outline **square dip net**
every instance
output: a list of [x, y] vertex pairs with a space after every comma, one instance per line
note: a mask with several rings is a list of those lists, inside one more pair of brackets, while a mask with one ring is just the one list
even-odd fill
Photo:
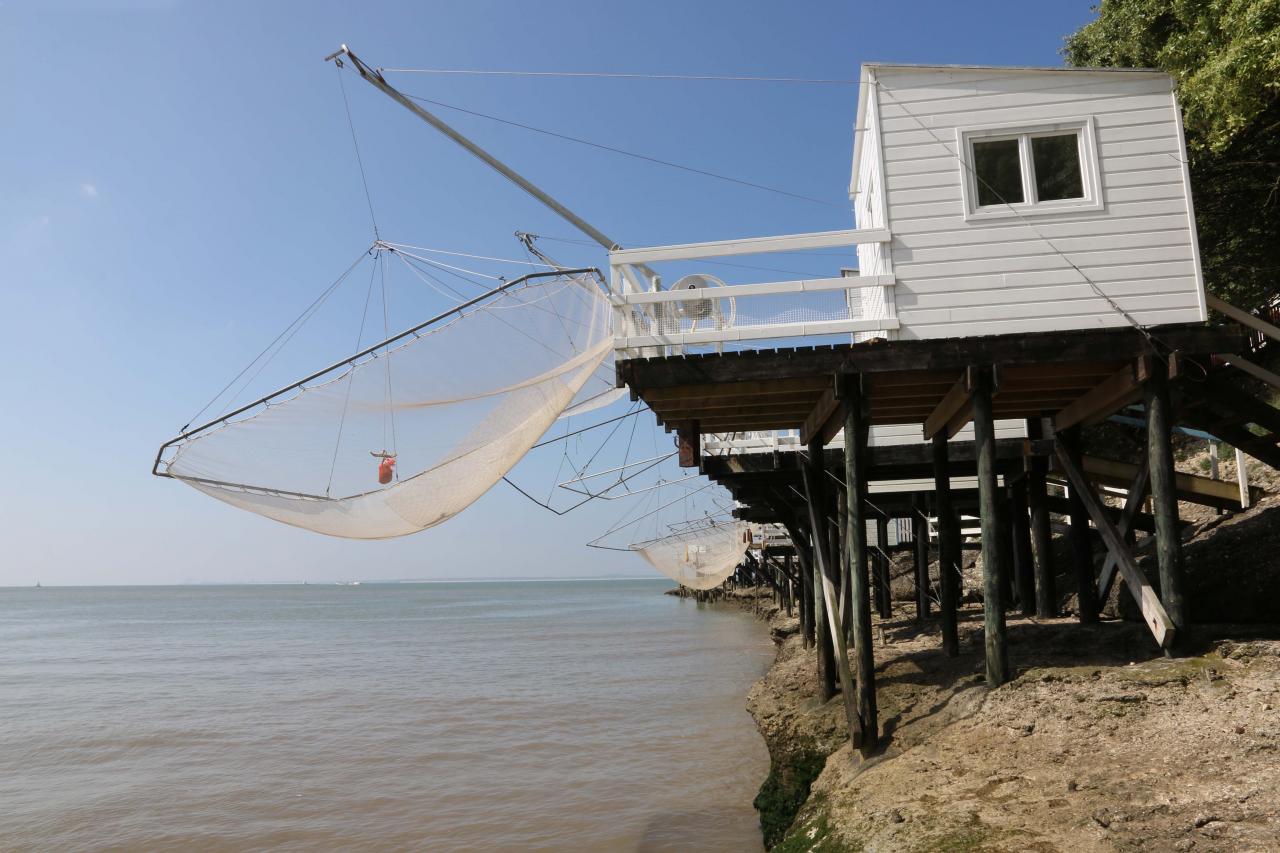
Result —
[[655, 471], [656, 483], [637, 489], [636, 495], [644, 495], [610, 529], [588, 543], [589, 547], [636, 553], [660, 573], [689, 589], [706, 590], [718, 587], [738, 569], [752, 543], [755, 526], [733, 517], [737, 504], [726, 489], [701, 475], [685, 475], [672, 452]]
[[734, 573], [742, 561], [751, 541], [750, 525], [742, 522], [722, 521], [707, 523], [653, 540], [634, 543], [631, 547], [658, 571], [685, 587], [695, 590], [708, 590], [719, 586]]
[[574, 401], [606, 359], [611, 346], [610, 305], [592, 271], [561, 271], [525, 276], [216, 421], [183, 433], [161, 447], [155, 470], [229, 504], [287, 524], [338, 537], [370, 539], [397, 537], [430, 528], [461, 512], [499, 481]]

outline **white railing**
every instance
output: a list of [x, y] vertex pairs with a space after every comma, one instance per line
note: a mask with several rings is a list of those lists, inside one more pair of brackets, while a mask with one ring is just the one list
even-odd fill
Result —
[[892, 275], [844, 274], [832, 277], [742, 284], [726, 283], [716, 276], [698, 273], [681, 279], [673, 289], [663, 289], [661, 277], [650, 264], [827, 248], [844, 248], [888, 242], [891, 234], [885, 229], [855, 229], [850, 230], [620, 250], [610, 252], [611, 289], [615, 310], [615, 350], [618, 358], [679, 354], [695, 347], [722, 348], [754, 341], [839, 335], [865, 338], [890, 335], [898, 329]]
[[776, 450], [796, 450], [802, 447], [797, 430], [784, 430], [714, 434], [702, 435], [702, 450], [706, 456], [729, 456], [737, 453], [760, 452], [768, 452]]

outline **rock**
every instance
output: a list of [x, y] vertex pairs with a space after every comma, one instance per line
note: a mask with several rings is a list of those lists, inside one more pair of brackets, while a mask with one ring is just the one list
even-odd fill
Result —
[[1242, 725], [1236, 725], [1234, 730], [1237, 735], [1241, 735], [1245, 733], [1245, 727]]
[[1208, 824], [1219, 820], [1219, 818], [1213, 815], [1198, 815], [1194, 821], [1194, 828], [1202, 828]]
[[1071, 780], [1067, 782], [1067, 790], [1070, 792], [1074, 792], [1078, 790], [1078, 782], [1075, 780]]
[[1174, 844], [1173, 849], [1177, 851], [1188, 851], [1193, 849], [1196, 845], [1196, 841], [1193, 839], [1187, 838], [1189, 839], [1183, 839]]
[[1103, 828], [1109, 828], [1111, 824], [1111, 819], [1104, 810], [1099, 810], [1092, 815], [1093, 821]]
[[1122, 693], [1118, 694], [1108, 694], [1099, 696], [1097, 701], [1105, 701], [1121, 703], [1139, 703], [1147, 701], [1147, 695], [1140, 693]]
[[774, 642], [778, 644], [784, 643], [786, 639], [799, 633], [799, 627], [798, 623], [774, 626], [771, 630], [771, 637]]
[[889, 816], [891, 822], [897, 824], [903, 823], [906, 819], [900, 811], [896, 809], [894, 809]]

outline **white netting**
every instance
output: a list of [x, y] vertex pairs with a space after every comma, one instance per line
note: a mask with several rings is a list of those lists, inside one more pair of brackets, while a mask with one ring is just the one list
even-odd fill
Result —
[[[634, 462], [645, 477], [629, 479], [625, 485], [626, 490], [634, 489], [635, 499], [612, 527], [590, 542], [588, 546], [636, 553], [660, 573], [691, 589], [706, 590], [719, 586], [736, 570], [751, 544], [753, 525], [733, 518], [736, 503], [728, 490], [699, 475], [680, 468], [674, 450], [670, 453]], [[618, 490], [610, 500], [625, 493]]]
[[723, 522], [706, 526], [643, 543], [637, 543], [631, 547], [661, 573], [690, 589], [705, 590], [717, 587], [733, 574], [750, 545], [750, 525], [740, 522]]
[[[375, 539], [405, 535], [439, 524], [466, 508], [503, 477], [572, 402], [599, 367], [611, 347], [610, 306], [593, 279], [585, 276], [547, 279], [515, 286], [435, 327], [429, 327], [231, 421], [177, 443], [160, 465], [165, 472], [220, 500], [277, 521], [340, 537]], [[383, 454], [395, 456], [389, 483], [379, 484]]]
[[573, 417], [609, 406], [628, 395], [628, 389], [615, 387], [615, 364], [612, 351], [604, 359], [570, 404], [560, 415], [561, 419]]

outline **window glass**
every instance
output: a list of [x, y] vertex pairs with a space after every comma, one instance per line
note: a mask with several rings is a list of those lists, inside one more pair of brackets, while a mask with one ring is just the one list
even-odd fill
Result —
[[978, 206], [998, 205], [1004, 203], [1022, 203], [1024, 199], [1019, 153], [1019, 141], [1015, 139], [991, 141], [974, 141], [973, 146], [973, 157]]
[[1030, 140], [1034, 167], [1036, 192], [1038, 201], [1047, 201], [1084, 198], [1084, 194], [1080, 164], [1078, 134], [1070, 134], [1034, 137]]

